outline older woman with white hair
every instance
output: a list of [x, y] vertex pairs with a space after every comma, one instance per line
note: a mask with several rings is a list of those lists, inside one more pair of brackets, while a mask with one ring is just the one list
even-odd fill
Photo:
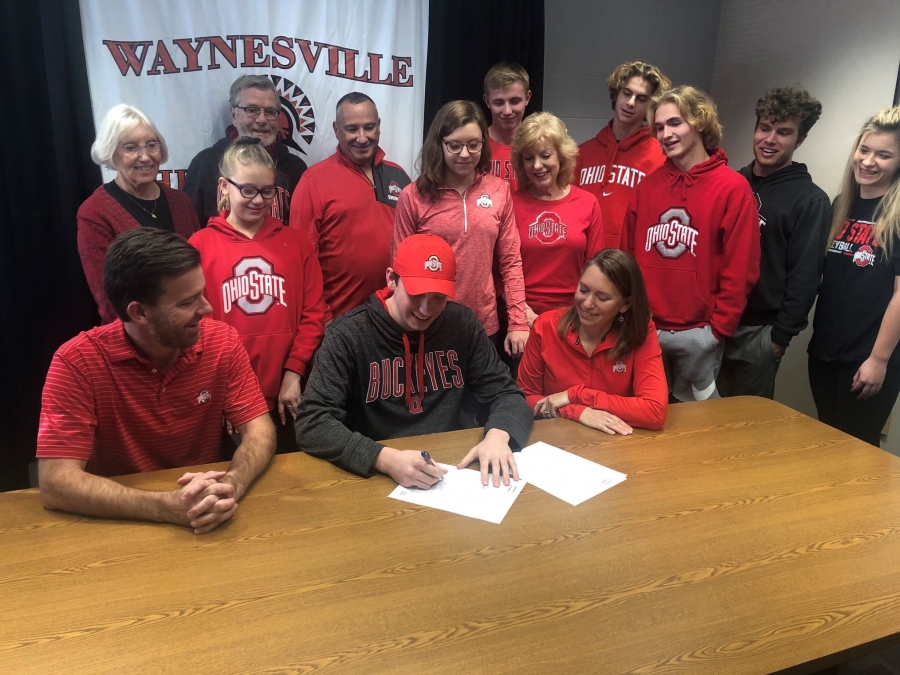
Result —
[[96, 301], [102, 324], [109, 323], [117, 316], [104, 294], [102, 268], [108, 246], [118, 234], [140, 227], [154, 227], [175, 232], [187, 237], [199, 229], [199, 223], [189, 198], [184, 194], [156, 181], [160, 165], [169, 158], [165, 140], [151, 120], [136, 108], [121, 104], [110, 109], [101, 123], [91, 150], [91, 157], [97, 164], [117, 171], [115, 179], [99, 187], [80, 207], [77, 214], [77, 242], [86, 278]]

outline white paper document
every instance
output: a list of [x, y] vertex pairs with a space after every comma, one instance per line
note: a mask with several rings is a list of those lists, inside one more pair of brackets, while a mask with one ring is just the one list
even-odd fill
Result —
[[440, 481], [427, 490], [399, 486], [388, 496], [395, 499], [483, 520], [497, 524], [501, 523], [510, 508], [526, 484], [526, 480], [511, 481], [509, 486], [501, 485], [495, 488], [492, 483], [485, 487], [481, 483], [481, 472], [468, 469], [458, 469], [454, 466], [437, 464], [448, 471]]
[[626, 479], [626, 475], [543, 442], [538, 442], [525, 448], [515, 456], [520, 478], [572, 505], [575, 506], [620, 483]]

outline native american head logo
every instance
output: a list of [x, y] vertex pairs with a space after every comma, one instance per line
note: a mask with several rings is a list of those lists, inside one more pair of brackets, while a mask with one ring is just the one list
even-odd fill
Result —
[[273, 82], [281, 104], [281, 115], [279, 121], [279, 139], [297, 154], [307, 154], [307, 150], [313, 141], [315, 129], [315, 119], [313, 107], [308, 97], [301, 88], [289, 80], [280, 76], [269, 75]]

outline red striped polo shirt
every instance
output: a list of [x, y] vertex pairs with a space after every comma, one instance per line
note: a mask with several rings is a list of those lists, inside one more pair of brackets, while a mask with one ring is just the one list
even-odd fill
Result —
[[160, 373], [151, 362], [139, 354], [127, 334], [121, 320], [81, 333], [58, 349], [52, 360], [43, 391], [37, 450], [37, 458], [65, 458], [87, 461], [86, 471], [108, 477], [219, 461], [223, 415], [237, 427], [267, 412], [267, 406], [236, 329], [208, 318], [201, 321], [198, 343], [183, 351], [169, 370]]

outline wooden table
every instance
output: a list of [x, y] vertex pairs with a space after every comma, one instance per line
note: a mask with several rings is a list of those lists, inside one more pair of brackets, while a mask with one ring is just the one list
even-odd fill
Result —
[[[388, 478], [360, 479], [304, 454], [280, 456], [245, 498], [232, 523], [201, 537], [173, 525], [98, 520], [44, 511], [35, 489], [0, 495], [0, 673], [417, 673], [766, 673], [785, 669], [808, 672], [900, 641], [900, 459], [848, 437], [784, 406], [763, 399], [743, 398], [673, 406], [664, 432], [636, 432], [633, 437], [610, 437], [565, 420], [538, 421], [532, 436], [629, 474], [625, 482], [575, 508], [528, 485], [500, 526], [386, 498], [394, 486]], [[456, 462], [477, 439], [475, 431], [399, 440], [400, 447], [429, 449], [440, 461]], [[180, 470], [122, 478], [122, 482], [154, 489], [171, 489]]]

